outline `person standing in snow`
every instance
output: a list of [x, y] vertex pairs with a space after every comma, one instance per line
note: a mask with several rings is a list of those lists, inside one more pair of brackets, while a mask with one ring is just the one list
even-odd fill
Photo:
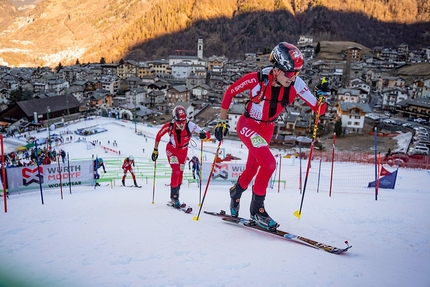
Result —
[[191, 121], [187, 120], [186, 112], [183, 106], [177, 105], [172, 112], [172, 121], [169, 122], [163, 125], [155, 137], [155, 143], [151, 158], [155, 162], [157, 159], [159, 154], [158, 149], [159, 143], [161, 139], [165, 134], [169, 134], [169, 140], [166, 146], [166, 152], [167, 158], [172, 170], [170, 182], [170, 187], [171, 189], [170, 196], [172, 203], [175, 208], [179, 208], [181, 204], [179, 200], [179, 192], [183, 177], [184, 169], [188, 151], [188, 146], [193, 132], [199, 134], [199, 138], [202, 140], [210, 138], [210, 134], [202, 129]]
[[133, 167], [135, 166], [134, 157], [132, 156], [128, 156], [130, 157], [125, 158], [124, 163], [123, 161], [122, 169], [124, 173], [122, 179], [122, 185], [125, 186], [125, 179], [128, 171], [131, 174], [134, 184], [135, 187], [139, 187], [137, 184], [135, 175], [133, 171]]
[[[259, 226], [271, 230], [275, 229], [280, 225], [270, 217], [265, 208], [264, 203], [269, 180], [276, 168], [276, 161], [268, 146], [273, 136], [275, 123], [278, 117], [288, 105], [293, 103], [297, 95], [316, 113], [324, 114], [326, 110], [326, 102], [319, 106], [318, 100], [311, 92], [303, 80], [298, 76], [304, 64], [303, 56], [298, 48], [288, 42], [280, 42], [272, 51], [269, 58], [272, 66], [263, 68], [260, 72], [252, 72], [243, 76], [226, 89], [222, 102], [219, 119], [215, 131], [215, 136], [217, 140], [221, 141], [228, 131], [227, 116], [233, 97], [246, 91], [250, 90], [250, 98], [245, 106], [245, 110], [238, 120], [236, 130], [238, 136], [249, 151], [245, 169], [235, 184], [230, 189], [230, 209], [231, 215], [237, 217], [239, 213], [240, 197], [254, 178], [254, 183], [252, 190], [252, 200], [250, 206], [250, 216]], [[323, 93], [318, 91], [318, 95]]]
[[93, 161], [94, 179], [94, 181], [96, 181], [95, 185], [97, 186], [101, 186], [100, 185], [97, 181], [100, 177], [100, 173], [99, 175], [98, 170], [101, 166], [103, 169], [104, 173], [106, 173], [106, 171], [104, 163], [102, 158], [95, 158], [97, 159]]
[[189, 168], [191, 171], [191, 163], [192, 165], [192, 174], [194, 179], [196, 179], [196, 172], [199, 179], [200, 177], [200, 163], [199, 159], [195, 156], [194, 155], [188, 163]]

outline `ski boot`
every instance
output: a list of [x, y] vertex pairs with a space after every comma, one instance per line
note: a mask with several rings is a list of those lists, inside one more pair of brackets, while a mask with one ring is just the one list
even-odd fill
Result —
[[231, 199], [230, 206], [230, 212], [232, 217], [238, 217], [239, 215], [240, 203], [240, 199], [242, 194], [246, 189], [242, 188], [239, 183], [239, 179], [230, 189], [230, 195]]
[[270, 231], [276, 231], [276, 228], [280, 226], [280, 225], [271, 218], [266, 211], [264, 207], [264, 205], [265, 195], [261, 196], [259, 196], [253, 193], [252, 198], [250, 209], [251, 217], [254, 222], [259, 226]]
[[125, 181], [126, 180], [122, 179], [122, 186], [125, 186]]
[[172, 207], [179, 209], [180, 207], [181, 209], [181, 204], [179, 200], [179, 193], [180, 185], [176, 187], [171, 187], [171, 194], [170, 199], [171, 197]]
[[139, 186], [136, 181], [135, 179], [134, 181], [134, 185], [135, 187], [139, 187]]

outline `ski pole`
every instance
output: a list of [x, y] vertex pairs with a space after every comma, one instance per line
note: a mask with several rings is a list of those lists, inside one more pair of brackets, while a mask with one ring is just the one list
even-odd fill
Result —
[[333, 175], [334, 165], [334, 159], [335, 147], [336, 137], [336, 133], [334, 133], [333, 141], [332, 154], [331, 170], [330, 181], [330, 186], [329, 195], [331, 198], [332, 190]]
[[202, 173], [203, 155], [203, 140], [201, 140], [201, 144], [200, 157], [199, 175], [199, 179], [198, 180], [200, 181], [199, 188], [199, 206], [201, 205], [201, 201], [202, 187]]
[[307, 168], [304, 181], [303, 191], [301, 200], [300, 209], [294, 212], [294, 216], [295, 216], [299, 219], [300, 219], [304, 198], [307, 182], [311, 163], [314, 146], [315, 144], [317, 131], [320, 113], [320, 111], [323, 99], [323, 96], [321, 95], [318, 100], [318, 108], [317, 112], [314, 126], [313, 135], [308, 161]]
[[278, 180], [279, 178], [278, 185], [278, 194], [280, 191], [280, 182], [281, 174], [281, 170], [282, 164], [281, 166], [282, 158], [282, 154], [279, 154], [279, 171]]
[[205, 192], [204, 192], [202, 201], [197, 216], [192, 219], [198, 221], [203, 205], [204, 201], [206, 197], [207, 192], [210, 182], [218, 157], [219, 152], [222, 141], [219, 141], [216, 151], [214, 159], [212, 165], [211, 170], [209, 174], [208, 180], [205, 188]]
[[156, 173], [156, 161], [154, 161], [154, 169], [153, 184], [153, 193], [152, 200], [152, 204], [154, 204], [155, 193], [155, 189]]

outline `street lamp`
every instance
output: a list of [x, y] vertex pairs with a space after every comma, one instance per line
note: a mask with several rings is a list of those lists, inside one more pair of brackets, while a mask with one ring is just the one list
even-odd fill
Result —
[[49, 147], [50, 137], [50, 121], [49, 123], [50, 117], [50, 113], [51, 111], [49, 106], [47, 106], [47, 120], [48, 136], [48, 145]]

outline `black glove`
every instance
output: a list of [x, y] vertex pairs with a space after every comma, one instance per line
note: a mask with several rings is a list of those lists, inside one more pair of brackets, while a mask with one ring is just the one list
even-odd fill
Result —
[[207, 139], [208, 138], [207, 133], [203, 130], [201, 130], [199, 134], [199, 138], [202, 140]]
[[224, 136], [225, 136], [228, 134], [228, 130], [229, 126], [226, 121], [227, 120], [218, 120], [218, 122], [215, 128], [215, 133], [214, 131], [215, 137], [218, 141], [222, 141]]
[[318, 98], [319, 97], [325, 97], [329, 95], [330, 95], [330, 91], [327, 78], [323, 77], [321, 80], [321, 83], [316, 86], [315, 85], [314, 91]]
[[158, 157], [158, 149], [154, 148], [153, 152], [152, 153], [151, 159], [154, 161], [156, 161]]

